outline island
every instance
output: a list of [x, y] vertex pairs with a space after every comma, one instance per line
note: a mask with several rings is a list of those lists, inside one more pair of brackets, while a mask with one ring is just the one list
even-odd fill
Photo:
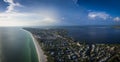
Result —
[[25, 30], [29, 31], [32, 35], [37, 41], [44, 52], [44, 53], [47, 57], [47, 61], [50, 62], [119, 62], [120, 60], [120, 44], [89, 44], [78, 41], [77, 42], [74, 38], [67, 35], [68, 31], [64, 29], [48, 29], [32, 28], [22, 28]]

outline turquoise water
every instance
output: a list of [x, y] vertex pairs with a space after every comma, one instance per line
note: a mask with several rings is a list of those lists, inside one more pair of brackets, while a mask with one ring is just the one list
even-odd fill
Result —
[[37, 55], [34, 44], [30, 35], [30, 34], [21, 29], [17, 28], [0, 28], [0, 62], [38, 62]]

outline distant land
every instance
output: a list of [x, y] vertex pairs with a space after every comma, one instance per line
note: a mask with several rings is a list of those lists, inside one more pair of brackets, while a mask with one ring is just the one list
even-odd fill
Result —
[[116, 25], [114, 26], [113, 27], [113, 28], [120, 29], [120, 25]]

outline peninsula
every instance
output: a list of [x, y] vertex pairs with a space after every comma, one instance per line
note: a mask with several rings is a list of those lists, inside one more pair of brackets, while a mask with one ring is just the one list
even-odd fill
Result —
[[[47, 29], [31, 28], [23, 28], [26, 30], [32, 33], [33, 36], [37, 41], [44, 52], [45, 55], [47, 55], [47, 61], [50, 62], [119, 62], [120, 60], [120, 45], [118, 44], [91, 44], [81, 43], [80, 41], [76, 41], [71, 37], [70, 37], [67, 35], [68, 31], [63, 29]], [[40, 53], [41, 52], [37, 53], [40, 54]], [[41, 58], [40, 56], [39, 58]]]

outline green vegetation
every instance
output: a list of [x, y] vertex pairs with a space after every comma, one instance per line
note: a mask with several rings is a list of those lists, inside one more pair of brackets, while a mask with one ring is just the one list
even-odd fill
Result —
[[[75, 40], [71, 37], [67, 36], [67, 31], [54, 29], [46, 29], [48, 30], [44, 29], [43, 30], [37, 29], [36, 28], [34, 32], [34, 29], [26, 29], [29, 31], [33, 34], [34, 34], [34, 36], [38, 41], [43, 50], [44, 50], [45, 54], [46, 56], [47, 54], [47, 58], [48, 62], [91, 62], [89, 61], [96, 62], [112, 62], [110, 61], [119, 62], [120, 60], [120, 44], [90, 44], [82, 43], [79, 41], [73, 41]], [[37, 34], [38, 33], [40, 34]]]

